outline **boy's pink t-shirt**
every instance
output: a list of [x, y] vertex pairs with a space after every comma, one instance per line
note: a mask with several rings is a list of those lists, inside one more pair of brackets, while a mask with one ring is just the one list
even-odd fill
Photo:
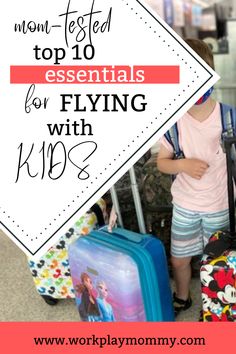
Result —
[[[227, 179], [226, 156], [220, 144], [221, 140], [222, 129], [220, 107], [219, 103], [216, 103], [214, 110], [208, 118], [204, 121], [200, 122], [193, 118], [190, 114], [186, 113], [178, 122], [179, 140], [180, 147], [184, 153], [185, 158], [195, 158], [206, 162], [209, 166], [206, 172], [200, 180], [195, 179], [184, 173], [179, 173], [173, 183], [171, 189], [174, 203], [184, 208], [195, 211], [210, 212], [215, 212], [224, 210], [228, 208]], [[173, 149], [164, 137], [161, 140], [161, 144], [172, 153]]]

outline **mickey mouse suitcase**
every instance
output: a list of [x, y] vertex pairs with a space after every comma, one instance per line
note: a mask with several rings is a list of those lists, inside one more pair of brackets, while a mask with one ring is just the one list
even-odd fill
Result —
[[80, 237], [80, 235], [88, 234], [94, 227], [104, 225], [104, 221], [106, 210], [106, 205], [104, 200], [100, 199], [97, 203], [70, 228], [66, 234], [62, 236], [56, 244], [52, 247], [49, 250], [40, 260], [36, 262], [32, 259], [28, 259], [28, 262], [35, 285], [38, 292], [49, 305], [55, 305], [59, 299], [71, 298], [75, 297], [70, 271], [68, 256], [68, 245], [72, 242]]
[[236, 322], [236, 245], [235, 222], [235, 208], [232, 161], [232, 148], [236, 143], [236, 138], [225, 138], [225, 145], [227, 161], [228, 183], [229, 214], [230, 222], [230, 231], [219, 231], [212, 235], [204, 251], [200, 273], [202, 292], [203, 316], [203, 321], [208, 322], [214, 322], [225, 321]]
[[81, 320], [90, 322], [137, 321], [174, 321], [174, 316], [172, 304], [172, 298], [164, 248], [162, 244], [158, 239], [148, 235], [143, 235], [122, 229], [118, 228], [114, 229], [112, 233], [108, 232], [106, 227], [98, 231], [92, 231], [88, 236], [79, 239], [69, 245], [69, 259], [76, 298], [77, 305]]

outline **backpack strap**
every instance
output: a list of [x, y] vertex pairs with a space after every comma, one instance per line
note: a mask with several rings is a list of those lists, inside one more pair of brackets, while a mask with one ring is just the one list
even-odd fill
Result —
[[180, 147], [179, 142], [179, 135], [177, 123], [175, 123], [164, 135], [165, 137], [172, 147], [174, 151], [174, 157], [175, 159], [179, 159], [184, 158], [184, 154]]
[[235, 136], [236, 122], [236, 109], [233, 107], [220, 103], [221, 116], [222, 128], [222, 138], [225, 136], [231, 137]]
[[[221, 117], [222, 129], [221, 144], [224, 151], [225, 153], [226, 151], [225, 150], [224, 139], [228, 137], [235, 137], [236, 135], [236, 108], [231, 106], [220, 103]], [[236, 161], [236, 150], [234, 145], [232, 145], [231, 150], [231, 156], [233, 161]]]

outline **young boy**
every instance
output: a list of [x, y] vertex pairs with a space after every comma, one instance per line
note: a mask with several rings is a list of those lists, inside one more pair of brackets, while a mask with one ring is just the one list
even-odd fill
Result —
[[[183, 310], [187, 310], [192, 304], [189, 291], [191, 276], [191, 268], [190, 264], [192, 256], [202, 254], [203, 249], [209, 238], [215, 231], [227, 229], [229, 224], [228, 215], [227, 181], [226, 158], [220, 144], [222, 131], [220, 105], [211, 96], [211, 89], [178, 121], [179, 144], [184, 154], [184, 159], [173, 160], [173, 149], [164, 136], [161, 140], [161, 146], [157, 161], [158, 169], [164, 173], [176, 175], [171, 190], [173, 201], [173, 211], [171, 241], [171, 259], [176, 287], [176, 291], [173, 296], [174, 306], [176, 315]], [[214, 69], [213, 56], [206, 43], [196, 39], [186, 39], [187, 44]]]

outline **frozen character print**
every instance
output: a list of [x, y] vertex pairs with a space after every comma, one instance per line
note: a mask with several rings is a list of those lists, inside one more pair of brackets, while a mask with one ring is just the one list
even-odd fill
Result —
[[114, 322], [115, 320], [113, 309], [110, 303], [107, 302], [108, 290], [105, 282], [103, 281], [98, 281], [96, 286], [98, 293], [97, 301], [101, 315], [101, 321], [104, 322]]
[[75, 289], [77, 291], [78, 295], [81, 295], [81, 301], [78, 307], [79, 313], [82, 321], [91, 322], [96, 322], [100, 321], [100, 314], [98, 304], [96, 299], [94, 295], [93, 294], [93, 285], [92, 280], [88, 274], [86, 273], [82, 273], [81, 276], [81, 284], [78, 284]]

